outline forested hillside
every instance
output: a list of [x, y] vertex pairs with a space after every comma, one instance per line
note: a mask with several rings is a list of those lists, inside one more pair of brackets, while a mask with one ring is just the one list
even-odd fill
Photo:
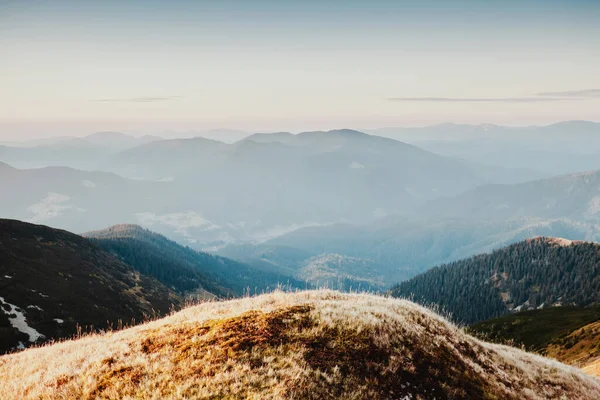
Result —
[[303, 283], [284, 275], [256, 269], [242, 263], [230, 259], [196, 251], [178, 244], [161, 235], [135, 225], [118, 225], [101, 231], [91, 232], [84, 234], [102, 248], [114, 254], [141, 272], [154, 277], [178, 291], [184, 293], [206, 291], [220, 297], [229, 297], [238, 296], [250, 291], [251, 293], [260, 292], [275, 288], [278, 284], [305, 287]]
[[146, 318], [166, 314], [182, 305], [182, 298], [157, 280], [139, 273], [130, 266], [78, 235], [44, 226], [25, 223], [20, 221], [0, 219], [0, 353], [49, 340], [70, 337], [80, 330], [93, 331], [142, 321]]
[[408, 281], [401, 283], [391, 290], [392, 296], [409, 297], [420, 303], [437, 305], [450, 314], [454, 320], [464, 323], [471, 323], [500, 316], [512, 311], [516, 311], [562, 305], [584, 306], [600, 302], [600, 244], [585, 242], [573, 242], [562, 239], [546, 238], [535, 238], [515, 244], [488, 254], [480, 255], [434, 268]]

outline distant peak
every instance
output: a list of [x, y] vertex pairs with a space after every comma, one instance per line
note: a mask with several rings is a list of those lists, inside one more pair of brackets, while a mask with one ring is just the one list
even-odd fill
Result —
[[96, 238], [98, 239], [112, 237], [126, 237], [136, 233], [145, 232], [151, 232], [141, 226], [134, 224], [118, 224], [113, 226], [103, 229], [84, 233], [82, 236], [92, 238]]
[[600, 123], [584, 120], [571, 120], [569, 121], [565, 121], [559, 122], [552, 124], [546, 126], [546, 128], [579, 128], [600, 129]]
[[300, 133], [296, 136], [301, 137], [322, 137], [335, 136], [349, 138], [367, 137], [371, 135], [356, 130], [348, 129], [335, 129], [337, 130], [321, 131], [309, 131]]
[[353, 137], [358, 137], [369, 136], [368, 134], [356, 130], [348, 129], [340, 129], [336, 130], [331, 130], [326, 133], [331, 134], [338, 134], [342, 136]]
[[98, 132], [95, 132], [84, 137], [88, 139], [93, 138], [101, 138], [99, 137], [106, 138], [131, 138], [131, 136], [120, 132], [112, 131], [102, 131]]

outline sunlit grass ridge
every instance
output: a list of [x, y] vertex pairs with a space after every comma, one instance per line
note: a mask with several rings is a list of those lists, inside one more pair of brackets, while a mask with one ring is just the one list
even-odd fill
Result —
[[85, 337], [0, 358], [0, 399], [84, 399], [101, 398], [122, 399], [247, 398], [251, 399], [314, 398], [372, 399], [377, 398], [421, 399], [439, 398], [538, 399], [554, 398], [583, 399], [600, 398], [600, 381], [585, 375], [578, 370], [510, 347], [489, 344], [475, 339], [433, 312], [408, 301], [365, 294], [346, 294], [325, 290], [292, 293], [277, 292], [244, 299], [208, 303], [190, 307], [169, 317], [117, 332]]

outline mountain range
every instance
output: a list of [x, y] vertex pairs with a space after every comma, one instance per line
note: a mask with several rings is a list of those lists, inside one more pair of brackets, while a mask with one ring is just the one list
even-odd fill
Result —
[[[600, 193], [600, 171], [593, 171], [509, 185], [484, 185], [454, 197], [434, 200], [426, 203], [409, 216], [386, 216], [367, 224], [356, 224], [344, 223], [302, 228], [259, 244], [232, 244], [218, 251], [222, 255], [254, 263], [284, 256], [288, 264], [298, 265], [312, 257], [324, 254], [338, 254], [372, 260], [376, 273], [386, 281], [399, 281], [407, 279], [433, 266], [490, 251], [534, 236], [565, 237], [576, 240], [600, 241], [599, 209]], [[297, 254], [291, 258], [279, 253], [290, 254], [293, 247]]]
[[[45, 219], [54, 225], [81, 232], [103, 228], [95, 219], [111, 218], [108, 223], [137, 223], [179, 240], [205, 248], [219, 247], [234, 241], [262, 241], [302, 227], [324, 225], [342, 221], [364, 223], [386, 214], [403, 212], [438, 196], [458, 194], [487, 181], [486, 177], [476, 168], [422, 150], [410, 145], [349, 130], [294, 135], [301, 145], [287, 145], [277, 142], [263, 143], [248, 139], [232, 144], [200, 138], [155, 141], [112, 154], [98, 168], [103, 174], [60, 167], [27, 170], [2, 167], [0, 181], [13, 187], [6, 216], [37, 222], [34, 210], [47, 209], [46, 203], [51, 203], [52, 212]], [[115, 208], [101, 205], [119, 201], [119, 215], [113, 218]], [[24, 160], [21, 154], [14, 158], [0, 154], [0, 160]], [[98, 184], [97, 179], [112, 181], [97, 190], [93, 190]], [[92, 193], [92, 199], [74, 200]], [[64, 163], [68, 164], [68, 157], [57, 155]], [[88, 161], [95, 158], [76, 152]]]
[[[471, 127], [440, 126], [427, 133], [433, 138], [417, 145], [347, 129], [323, 132], [252, 134], [232, 144], [201, 137], [185, 139], [135, 138], [109, 131], [82, 138], [0, 148], [0, 158], [21, 168], [0, 162], [0, 187], [11, 188], [0, 195], [0, 208], [8, 216], [84, 233], [80, 236], [61, 230], [14, 220], [0, 220], [0, 353], [73, 337], [77, 339], [0, 358], [0, 373], [15, 384], [0, 383], [0, 398], [234, 397], [243, 394], [264, 399], [291, 392], [303, 398], [597, 398], [598, 382], [565, 365], [509, 347], [515, 345], [581, 368], [592, 375], [599, 370], [600, 240], [600, 173], [593, 159], [596, 124], [571, 122], [540, 128]], [[324, 290], [299, 293], [297, 289], [330, 288], [345, 291], [387, 292], [391, 296], [409, 299], [442, 313], [455, 323], [472, 325], [464, 330], [409, 301], [364, 294], [345, 294]], [[167, 317], [126, 329], [120, 328], [167, 315], [198, 300], [205, 303]], [[487, 139], [505, 154], [484, 156]], [[558, 146], [565, 146], [555, 166], [546, 163]], [[456, 143], [464, 143], [465, 155], [448, 152]], [[565, 174], [591, 160], [589, 171]], [[455, 129], [460, 132], [451, 139], [434, 136]], [[565, 129], [572, 129], [572, 142], [561, 139]]]
[[[381, 231], [381, 220], [410, 221], [398, 223], [398, 230], [426, 227], [435, 219], [452, 229], [452, 219], [462, 219], [465, 214], [460, 205], [464, 202], [473, 204], [475, 216], [486, 226], [503, 224], [507, 218], [524, 220], [510, 224], [520, 230], [532, 225], [586, 225], [595, 216], [597, 205], [594, 182], [597, 173], [522, 182], [550, 174], [550, 170], [532, 174], [509, 163], [491, 166], [469, 160], [435, 154], [413, 145], [348, 129], [323, 132], [252, 134], [232, 144], [199, 137], [187, 139], [136, 138], [107, 131], [79, 139], [68, 138], [27, 146], [0, 149], [0, 160], [9, 163], [0, 166], [0, 183], [11, 186], [11, 195], [0, 200], [5, 216], [35, 222], [44, 222], [76, 232], [83, 232], [123, 223], [138, 224], [198, 249], [215, 251], [233, 243], [262, 243], [301, 229], [328, 230], [349, 224], [364, 226], [366, 231]], [[554, 136], [573, 128], [573, 143], [591, 138], [586, 129], [596, 129], [594, 124], [565, 123], [554, 127], [538, 128]], [[491, 128], [455, 126], [451, 131], [494, 137], [502, 137]], [[418, 261], [418, 269], [449, 260], [444, 256], [430, 256]], [[578, 238], [595, 240], [594, 227], [576, 227]], [[324, 252], [376, 260], [372, 254], [349, 254], [346, 249], [331, 249]], [[545, 146], [539, 133], [531, 133], [530, 145]], [[477, 246], [470, 252], [454, 252], [463, 255], [475, 254], [486, 247]], [[519, 137], [506, 127], [508, 142]], [[508, 237], [502, 244], [520, 235], [496, 231]], [[490, 245], [500, 241], [495, 238], [482, 239]], [[416, 131], [411, 132], [399, 137], [415, 137]], [[521, 197], [527, 202], [521, 208], [518, 202]], [[311, 252], [310, 257], [319, 256], [322, 252]], [[569, 236], [559, 231], [551, 235]], [[78, 157], [87, 165], [75, 162]], [[8, 167], [11, 162], [20, 169]]]
[[546, 126], [509, 127], [490, 124], [471, 125], [457, 124], [444, 124], [415, 128], [387, 128], [368, 130], [368, 133], [392, 138], [410, 143], [438, 154], [484, 165], [504, 167], [508, 165], [521, 170], [529, 175], [529, 179], [533, 178], [532, 174], [537, 174], [539, 178], [596, 169], [599, 167], [597, 162], [600, 152], [600, 123], [588, 121], [564, 121]]
[[[160, 140], [156, 137], [138, 139], [115, 133], [99, 133], [80, 139], [63, 139], [17, 150], [33, 150], [40, 146], [62, 146], [66, 149], [83, 141], [87, 147], [110, 152], [100, 164], [102, 172], [51, 166], [33, 169], [18, 169], [0, 162], [0, 185], [11, 188], [0, 200], [4, 216], [36, 223], [45, 223], [75, 232], [86, 232], [124, 223], [140, 225], [197, 250], [210, 251], [266, 271], [329, 287], [367, 287], [379, 289], [412, 277], [433, 266], [488, 251], [534, 236], [555, 236], [581, 240], [600, 241], [598, 170], [510, 184], [494, 170], [473, 162], [438, 155], [403, 142], [346, 129], [324, 132], [254, 134], [230, 144], [204, 138]], [[574, 142], [593, 138], [594, 124], [564, 123], [556, 126], [526, 130], [532, 146], [543, 135], [553, 138], [572, 126]], [[519, 138], [510, 128], [453, 126], [450, 132], [459, 135], [499, 138], [507, 130], [506, 141]], [[505, 164], [502, 169], [517, 181], [525, 179]]]

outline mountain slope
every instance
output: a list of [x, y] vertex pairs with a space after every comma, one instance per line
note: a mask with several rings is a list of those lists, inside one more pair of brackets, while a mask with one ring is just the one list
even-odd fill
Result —
[[316, 256], [326, 253], [340, 254], [346, 256], [373, 260], [379, 276], [386, 282], [395, 283], [409, 279], [433, 266], [458, 260], [478, 254], [491, 251], [536, 236], [560, 236], [593, 241], [600, 240], [600, 225], [560, 219], [520, 218], [508, 219], [482, 219], [450, 218], [446, 219], [388, 216], [370, 224], [365, 225], [347, 224], [337, 224], [329, 226], [302, 228], [253, 247], [233, 245], [223, 250], [223, 255], [230, 255], [235, 258], [252, 257], [263, 249], [275, 249], [283, 247]]
[[289, 275], [319, 288], [327, 288], [339, 290], [357, 289], [369, 291], [387, 288], [382, 278], [380, 266], [368, 259], [334, 254], [323, 253], [317, 255], [291, 247], [281, 246], [272, 246], [265, 244], [247, 244], [231, 245], [219, 250], [218, 254], [238, 260], [259, 269], [281, 273]]
[[63, 167], [52, 167], [25, 170], [12, 168], [5, 164], [0, 166], [0, 187], [12, 188], [3, 192], [0, 198], [0, 206], [3, 216], [35, 223], [47, 223], [70, 231], [81, 232], [100, 227], [125, 221], [135, 221], [135, 214], [146, 211], [152, 211], [171, 199], [169, 182], [145, 182], [126, 179], [111, 173], [82, 171]]
[[435, 304], [451, 314], [456, 321], [471, 323], [503, 315], [509, 312], [554, 305], [573, 305], [583, 306], [600, 303], [600, 244], [587, 242], [572, 242], [564, 239], [548, 238], [535, 238], [506, 247], [488, 254], [484, 254], [431, 269], [425, 273], [400, 284], [392, 289], [392, 295], [413, 298], [419, 303]]
[[466, 192], [454, 198], [436, 201], [424, 207], [423, 212], [429, 215], [446, 216], [465, 218], [508, 218], [523, 217], [556, 218], [567, 218], [575, 220], [600, 220], [600, 170], [567, 175], [512, 185], [486, 185]]
[[271, 231], [348, 220], [356, 222], [370, 221], [382, 212], [393, 213], [442, 195], [454, 195], [488, 181], [472, 166], [434, 154], [404, 143], [351, 130], [338, 130], [326, 132], [307, 132], [296, 135], [280, 134], [258, 135], [230, 144], [199, 138], [158, 141], [121, 152], [104, 168], [127, 176], [154, 179], [171, 179], [178, 185], [178, 197], [194, 200], [195, 211], [221, 226], [236, 226], [241, 223], [248, 233], [254, 233], [254, 240], [262, 240]]
[[179, 245], [163, 236], [135, 225], [118, 225], [104, 230], [89, 232], [84, 235], [109, 252], [114, 254], [144, 274], [150, 275], [181, 292], [196, 292], [204, 290], [220, 297], [240, 296], [248, 291], [255, 292], [261, 292], [275, 288], [280, 284], [295, 287], [305, 287], [304, 283], [284, 274], [255, 269], [245, 264], [221, 257], [195, 251], [189, 248]]
[[166, 314], [175, 306], [181, 306], [182, 299], [158, 281], [140, 274], [130, 267], [83, 238], [68, 232], [38, 225], [34, 225], [12, 220], [0, 220], [0, 344], [0, 352], [49, 339], [69, 337], [76, 333], [79, 327], [86, 330], [92, 327], [104, 329], [111, 325], [130, 324], [132, 320], [141, 321], [147, 316]]
[[[567, 306], [521, 312], [477, 323], [468, 328], [468, 332], [486, 340], [504, 344], [508, 343], [518, 346], [522, 346], [529, 351], [534, 351], [542, 355], [554, 358], [565, 363], [584, 368], [600, 360], [600, 306], [584, 307]], [[593, 374], [600, 376], [597, 370]]]
[[551, 398], [592, 399], [600, 397], [600, 382], [575, 369], [513, 348], [485, 343], [471, 337], [435, 314], [410, 302], [367, 295], [354, 295], [325, 291], [289, 294], [277, 293], [246, 299], [196, 306], [164, 319], [122, 331], [89, 337], [0, 358], [0, 395], [3, 399], [56, 398], [153, 398], [176, 399], [190, 398], [333, 399], [455, 399], [459, 398], [514, 399], [544, 399]]
[[444, 124], [419, 128], [392, 128], [376, 129], [368, 132], [413, 144], [434, 153], [485, 165], [504, 167], [509, 166], [513, 168], [538, 171], [545, 176], [549, 176], [598, 169], [600, 165], [598, 161], [600, 153], [600, 123], [585, 121], [566, 121], [546, 126], [511, 127], [488, 124], [474, 125]]
[[0, 146], [0, 161], [9, 163], [20, 168], [39, 168], [51, 166], [60, 166], [84, 169], [94, 169], [103, 163], [111, 153], [111, 150], [103, 146], [98, 146], [82, 138], [70, 138], [64, 140], [37, 145], [32, 147]]

